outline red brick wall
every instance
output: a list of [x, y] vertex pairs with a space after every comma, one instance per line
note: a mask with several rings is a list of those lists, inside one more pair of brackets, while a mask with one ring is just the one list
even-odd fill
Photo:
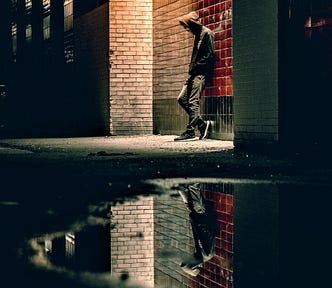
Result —
[[119, 135], [152, 134], [152, 57], [153, 53], [152, 48], [152, 0], [112, 0], [110, 3], [110, 48], [111, 52], [110, 57], [111, 64], [110, 77], [110, 107], [111, 121], [110, 125], [112, 134]]
[[217, 60], [213, 82], [206, 88], [205, 93], [206, 96], [232, 96], [233, 94], [232, 60], [232, 0], [216, 1], [218, 0], [198, 0], [198, 12], [201, 18], [202, 24], [215, 32], [215, 44]]
[[[197, 285], [192, 287], [208, 287], [233, 288], [233, 254], [234, 256], [233, 248], [234, 240], [233, 242], [234, 224], [234, 209], [232, 185], [221, 184], [222, 188], [219, 189], [224, 193], [217, 192], [215, 187], [211, 189], [208, 185], [204, 187], [205, 191], [203, 193], [205, 199], [214, 203], [214, 207], [216, 211], [217, 217], [218, 232], [216, 237], [215, 252], [215, 256], [208, 262], [204, 264], [204, 269], [202, 269], [202, 273], [198, 275], [197, 281]], [[204, 282], [206, 286], [199, 286]]]
[[215, 71], [213, 81], [207, 86], [203, 95], [202, 107], [201, 111], [203, 118], [212, 121], [212, 129], [207, 137], [225, 140], [233, 140], [234, 135], [233, 130], [233, 56], [232, 50], [233, 46], [232, 27], [232, 0], [225, 0], [221, 1], [213, 0], [198, 0], [198, 10], [202, 23], [209, 28], [215, 33], [215, 42], [216, 56], [217, 60], [215, 66]]

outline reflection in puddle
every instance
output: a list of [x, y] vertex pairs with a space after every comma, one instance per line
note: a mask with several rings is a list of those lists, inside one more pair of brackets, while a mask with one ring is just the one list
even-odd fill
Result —
[[[277, 253], [277, 211], [278, 202], [275, 185], [267, 182], [257, 183], [233, 180], [203, 179], [170, 179], [146, 181], [160, 194], [154, 196], [142, 190], [142, 196], [108, 203], [102, 203], [100, 207], [92, 210], [98, 210], [98, 215], [93, 214], [83, 223], [73, 225], [71, 231], [58, 232], [33, 239], [29, 243], [36, 252], [32, 260], [35, 265], [61, 273], [70, 278], [75, 278], [86, 283], [92, 282], [93, 287], [104, 286], [106, 282], [109, 287], [222, 287], [229, 288], [234, 286], [233, 268], [234, 240], [234, 203], [249, 213], [245, 218], [238, 217], [243, 224], [238, 227], [239, 237], [250, 236], [247, 242], [253, 244], [252, 249], [258, 245], [253, 242], [261, 243], [257, 236], [266, 233], [263, 226], [261, 231], [253, 232], [250, 213], [255, 213], [254, 201], [265, 201], [265, 209], [259, 210], [268, 226], [269, 249], [264, 250], [264, 244], [262, 248], [267, 261], [271, 261], [274, 270], [268, 277], [277, 273], [276, 263]], [[237, 250], [246, 249], [245, 240], [241, 240]], [[246, 265], [244, 258], [239, 257], [239, 271], [242, 265]], [[249, 211], [244, 205], [249, 205]]]

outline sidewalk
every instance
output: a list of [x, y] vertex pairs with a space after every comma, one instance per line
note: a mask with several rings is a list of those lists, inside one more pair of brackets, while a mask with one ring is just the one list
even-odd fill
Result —
[[141, 136], [80, 137], [74, 138], [50, 138], [0, 139], [0, 172], [12, 175], [34, 171], [35, 173], [50, 171], [57, 173], [83, 175], [117, 175], [114, 177], [131, 177], [152, 178], [156, 176], [161, 177], [217, 177], [248, 178], [322, 183], [330, 184], [332, 177], [332, 163], [331, 152], [325, 149], [315, 150], [292, 150], [256, 148], [252, 150], [235, 148], [232, 141], [224, 141], [211, 139], [183, 142], [174, 142], [175, 135], [145, 135]]
[[50, 152], [48, 153], [63, 152], [74, 153], [75, 155], [91, 153], [104, 153], [108, 154], [115, 153], [156, 154], [157, 153], [197, 153], [221, 151], [233, 148], [233, 142], [209, 139], [183, 142], [175, 142], [174, 139], [177, 136], [171, 135], [162, 136], [158, 135], [146, 135], [144, 136], [120, 136], [98, 137], [59, 138], [4, 139], [0, 139], [0, 154], [8, 153], [15, 154], [39, 152]]

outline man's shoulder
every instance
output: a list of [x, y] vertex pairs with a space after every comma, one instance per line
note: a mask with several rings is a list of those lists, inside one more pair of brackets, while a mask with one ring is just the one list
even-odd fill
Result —
[[205, 26], [202, 26], [202, 34], [201, 32], [202, 35], [206, 34], [210, 35], [214, 35], [214, 32]]

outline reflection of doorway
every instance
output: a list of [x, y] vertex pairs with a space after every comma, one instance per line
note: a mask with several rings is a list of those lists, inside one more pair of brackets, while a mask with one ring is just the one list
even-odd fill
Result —
[[293, 0], [281, 8], [283, 12], [281, 22], [281, 78], [282, 82], [281, 91], [281, 107], [280, 111], [281, 115], [281, 140], [287, 142], [296, 142], [305, 140], [309, 144], [323, 144], [329, 135], [328, 134], [331, 97], [328, 85], [332, 79], [332, 4], [322, 0], [300, 0]]

